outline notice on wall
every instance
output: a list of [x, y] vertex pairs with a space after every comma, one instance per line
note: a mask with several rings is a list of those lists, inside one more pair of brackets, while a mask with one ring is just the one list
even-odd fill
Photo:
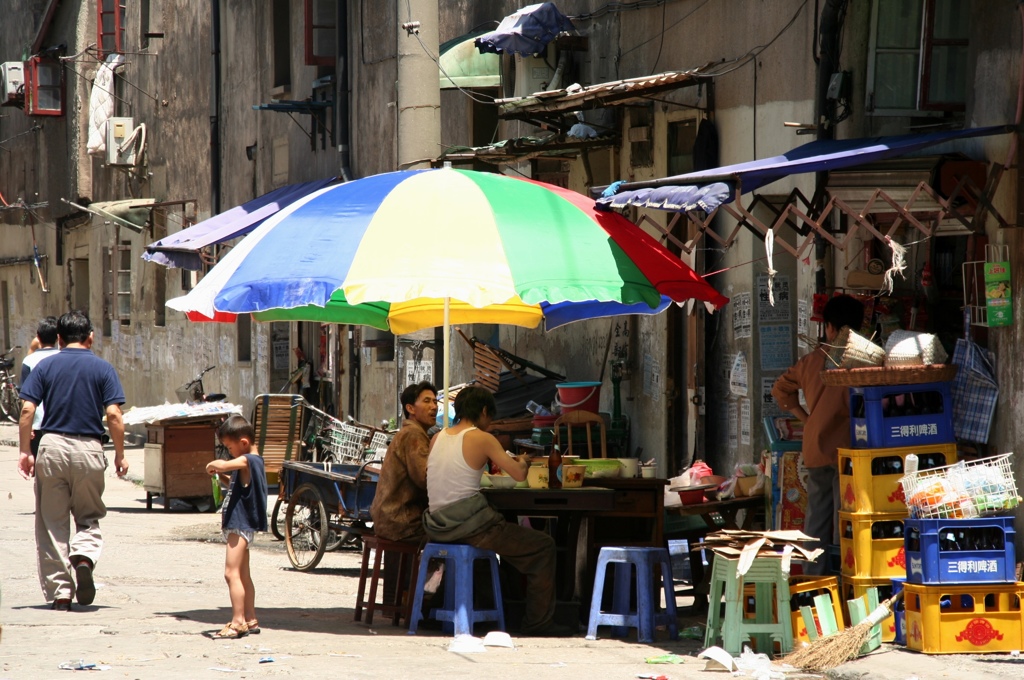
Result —
[[778, 324], [776, 325], [760, 325], [759, 330], [761, 365], [762, 371], [779, 371], [787, 369], [793, 364], [792, 337], [792, 326], [788, 324]]
[[417, 362], [409, 361], [405, 364], [405, 369], [406, 377], [405, 384], [408, 385], [419, 383], [425, 381], [429, 382], [433, 380], [433, 360], [421, 360]]
[[758, 320], [760, 325], [787, 322], [791, 321], [790, 310], [790, 294], [789, 277], [775, 275], [772, 286], [774, 298], [774, 305], [771, 304], [768, 288], [768, 275], [762, 275], [757, 277], [758, 311]]
[[752, 321], [751, 296], [749, 292], [735, 294], [730, 301], [733, 312], [733, 323], [734, 339], [740, 339], [751, 337]]
[[751, 441], [751, 422], [752, 418], [751, 409], [751, 400], [745, 399], [740, 399], [739, 408], [740, 413], [739, 422], [739, 436], [741, 445], [750, 445]]
[[660, 361], [650, 354], [645, 354], [643, 365], [643, 393], [653, 401], [659, 403], [662, 390], [662, 378]]
[[772, 395], [772, 389], [778, 377], [777, 375], [769, 376], [762, 375], [761, 382], [761, 417], [771, 417], [785, 414], [779, 407]]
[[985, 264], [984, 276], [986, 291], [987, 319], [989, 327], [1011, 326], [1012, 322], [1011, 281], [1010, 262], [990, 262]]
[[797, 304], [797, 339], [798, 347], [802, 352], [806, 352], [809, 348], [808, 344], [805, 338], [809, 337], [809, 309], [807, 300], [803, 299], [798, 299]]
[[745, 354], [741, 352], [736, 355], [733, 362], [729, 379], [730, 393], [737, 396], [747, 396], [748, 392], [748, 366]]
[[729, 404], [728, 417], [728, 445], [730, 452], [734, 454], [738, 448], [738, 405], [734, 402]]

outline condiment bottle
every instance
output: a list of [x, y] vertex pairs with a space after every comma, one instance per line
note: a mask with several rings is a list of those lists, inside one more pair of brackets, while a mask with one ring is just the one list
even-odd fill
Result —
[[558, 446], [554, 446], [552, 451], [548, 458], [549, 482], [549, 488], [556, 489], [560, 489], [562, 486], [561, 474], [562, 458]]

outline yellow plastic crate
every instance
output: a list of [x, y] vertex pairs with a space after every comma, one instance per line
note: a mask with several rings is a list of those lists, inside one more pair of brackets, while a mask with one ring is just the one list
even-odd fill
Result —
[[930, 654], [1010, 652], [1024, 647], [1024, 617], [1021, 608], [1024, 582], [998, 585], [952, 585], [926, 586], [908, 583], [904, 587], [907, 639], [907, 648]]
[[[921, 462], [920, 470], [957, 463], [956, 443], [877, 449], [838, 449], [841, 511], [860, 514], [908, 512], [901, 480], [905, 472], [905, 457], [911, 453], [916, 454]], [[929, 461], [927, 457], [934, 457], [938, 464], [928, 465]]]
[[839, 516], [841, 573], [845, 576], [868, 578], [877, 578], [897, 576], [906, 576], [906, 560], [903, 533], [903, 520], [907, 518], [907, 513], [889, 513], [859, 514], [840, 512]]
[[[799, 607], [802, 604], [808, 606], [812, 605], [811, 599], [815, 596], [828, 593], [831, 598], [838, 630], [844, 630], [844, 616], [837, 577], [795, 576], [790, 578], [792, 629], [794, 633], [794, 649], [799, 649], [802, 643], [809, 643], [810, 641]], [[819, 623], [815, 612], [815, 624]]]
[[[886, 600], [892, 595], [892, 584], [890, 578], [866, 578], [847, 576], [843, 575], [842, 580], [842, 587], [844, 614], [849, 622], [849, 613], [846, 601], [852, 599], [864, 597], [869, 587], [877, 588], [879, 602]], [[896, 632], [895, 615], [891, 615], [881, 622], [881, 642], [891, 642], [895, 640]]]

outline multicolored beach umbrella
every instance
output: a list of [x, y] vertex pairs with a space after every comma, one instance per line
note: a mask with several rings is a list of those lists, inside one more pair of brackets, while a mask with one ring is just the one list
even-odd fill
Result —
[[443, 325], [446, 305], [451, 323], [490, 323], [552, 328], [571, 321], [633, 313], [657, 313], [671, 303], [697, 299], [719, 308], [728, 301], [691, 269], [642, 230], [618, 214], [596, 210], [592, 199], [571, 191], [538, 182], [489, 173], [445, 168], [387, 173], [328, 187], [302, 198], [271, 217], [234, 247], [188, 295], [169, 301], [167, 306], [187, 313], [194, 320], [231, 320], [239, 313], [252, 313], [257, 320], [301, 320], [369, 325], [401, 334]]

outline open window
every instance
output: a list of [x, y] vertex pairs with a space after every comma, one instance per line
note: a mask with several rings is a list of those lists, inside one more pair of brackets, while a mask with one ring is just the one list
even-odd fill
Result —
[[28, 115], [64, 116], [64, 91], [63, 70], [59, 61], [39, 56], [34, 56], [25, 62], [24, 105], [24, 112]]
[[965, 109], [967, 90], [967, 66], [970, 20], [970, 4], [952, 0], [874, 0], [868, 58], [866, 111], [878, 115], [915, 115], [925, 111], [961, 111]]
[[98, 57], [101, 61], [110, 53], [120, 53], [124, 51], [124, 24], [126, 0], [97, 0], [97, 41]]
[[334, 0], [305, 0], [304, 29], [305, 64], [329, 67], [334, 67], [337, 55], [337, 19], [338, 3]]

